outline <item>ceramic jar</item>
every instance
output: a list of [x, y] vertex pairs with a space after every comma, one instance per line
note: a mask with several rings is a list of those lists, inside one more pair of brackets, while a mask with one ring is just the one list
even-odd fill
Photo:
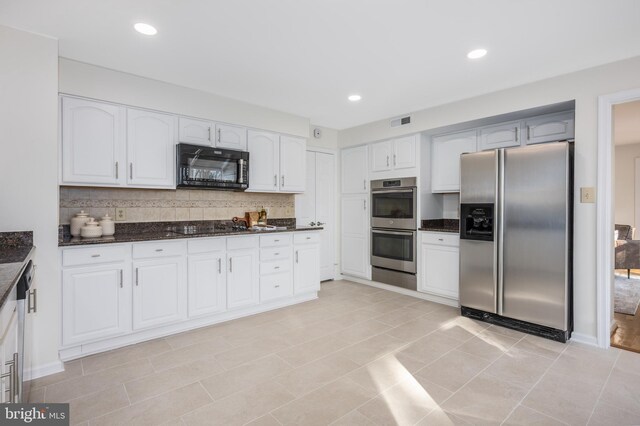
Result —
[[105, 216], [101, 218], [99, 224], [102, 228], [102, 236], [111, 236], [115, 234], [115, 224], [112, 218], [107, 214]]
[[89, 218], [89, 219], [81, 229], [81, 236], [84, 238], [96, 238], [102, 236], [102, 228], [97, 221], [93, 218]]
[[70, 234], [75, 237], [80, 236], [81, 234], [81, 229], [89, 219], [89, 214], [82, 210], [71, 218], [70, 230]]

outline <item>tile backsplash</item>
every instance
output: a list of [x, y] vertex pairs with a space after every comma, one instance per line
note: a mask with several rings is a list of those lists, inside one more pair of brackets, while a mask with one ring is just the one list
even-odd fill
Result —
[[235, 216], [244, 216], [246, 211], [256, 211], [264, 207], [267, 211], [270, 218], [295, 218], [294, 194], [274, 194], [203, 190], [164, 190], [142, 189], [106, 188], [60, 187], [60, 203], [59, 224], [68, 224], [72, 216], [80, 210], [85, 210], [92, 216], [98, 218], [108, 214], [115, 218], [115, 208], [123, 208], [125, 212], [126, 222], [184, 221], [189, 220], [228, 220]]

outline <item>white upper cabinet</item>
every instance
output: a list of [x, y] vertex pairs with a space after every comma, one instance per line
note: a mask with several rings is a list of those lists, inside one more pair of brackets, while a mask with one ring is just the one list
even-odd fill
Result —
[[119, 185], [124, 183], [126, 170], [125, 157], [125, 123], [124, 108], [115, 105], [80, 99], [64, 97], [62, 101], [62, 184], [70, 184]]
[[216, 124], [216, 129], [215, 146], [221, 148], [247, 151], [247, 128], [223, 124]]
[[532, 144], [556, 141], [574, 138], [574, 112], [564, 112], [566, 113], [552, 114], [529, 119], [524, 122], [524, 128], [526, 132], [526, 144]]
[[392, 169], [392, 165], [393, 147], [392, 141], [385, 141], [376, 143], [370, 145], [370, 170], [374, 172], [390, 170]]
[[460, 155], [464, 153], [476, 152], [477, 148], [477, 134], [476, 130], [464, 132], [434, 136], [432, 140], [432, 159], [431, 163], [432, 183], [432, 192], [459, 192], [460, 188]]
[[273, 133], [249, 130], [248, 135], [249, 167], [249, 191], [272, 192], [277, 192], [279, 183], [279, 136]]
[[399, 169], [412, 168], [416, 167], [417, 152], [416, 151], [417, 142], [419, 138], [418, 134], [400, 138], [393, 140], [393, 166], [395, 170]]
[[342, 149], [341, 155], [342, 193], [367, 193], [369, 189], [368, 184], [368, 155], [367, 146], [360, 146], [354, 148]]
[[517, 146], [521, 145], [520, 124], [520, 120], [512, 122], [481, 128], [479, 132], [479, 140], [478, 142], [480, 151]]
[[185, 143], [212, 146], [213, 144], [213, 139], [212, 135], [215, 126], [212, 122], [183, 117], [179, 117], [179, 141]]
[[175, 161], [176, 117], [143, 110], [127, 109], [127, 149], [128, 171], [127, 182], [132, 186], [156, 187], [165, 188], [175, 188]]
[[306, 185], [306, 139], [279, 135], [273, 133], [249, 130], [248, 134], [249, 168], [249, 191], [260, 192], [304, 192]]
[[280, 136], [280, 143], [279, 153], [280, 163], [280, 192], [304, 192], [306, 185], [306, 140], [302, 138], [298, 138], [289, 136]]
[[417, 155], [416, 150], [418, 135], [413, 135], [382, 142], [378, 142], [370, 145], [369, 151], [370, 161], [370, 170], [372, 173], [411, 168], [415, 168]]

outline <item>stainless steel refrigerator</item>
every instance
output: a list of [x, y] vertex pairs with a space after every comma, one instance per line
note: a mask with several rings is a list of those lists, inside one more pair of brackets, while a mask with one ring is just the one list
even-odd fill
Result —
[[573, 143], [566, 141], [465, 154], [461, 156], [460, 224], [460, 302], [463, 315], [564, 342], [569, 338], [572, 330]]

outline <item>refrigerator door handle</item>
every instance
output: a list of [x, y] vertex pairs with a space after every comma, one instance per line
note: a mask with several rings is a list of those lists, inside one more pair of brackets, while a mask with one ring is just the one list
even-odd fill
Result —
[[496, 311], [499, 315], [503, 315], [504, 293], [503, 271], [504, 263], [504, 211], [504, 191], [505, 187], [504, 183], [505, 157], [504, 149], [499, 149], [496, 157], [497, 165], [496, 198], [498, 215], [494, 215], [497, 217], [497, 237], [494, 249], [497, 253], [497, 261], [494, 265], [494, 275], [496, 278]]

